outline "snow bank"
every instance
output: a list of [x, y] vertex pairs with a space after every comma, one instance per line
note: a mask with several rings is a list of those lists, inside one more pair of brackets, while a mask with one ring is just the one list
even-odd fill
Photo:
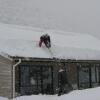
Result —
[[83, 90], [76, 90], [72, 92], [70, 92], [69, 94], [61, 95], [63, 96], [51, 95], [39, 95], [25, 96], [18, 97], [12, 100], [100, 100], [100, 87], [96, 88]]
[[44, 45], [40, 48], [38, 45], [39, 39], [42, 34], [46, 33], [45, 29], [44, 31], [41, 31], [37, 29], [37, 32], [35, 29], [26, 27], [3, 24], [0, 24], [0, 52], [3, 52], [9, 55], [14, 56], [25, 57], [42, 58], [51, 58], [55, 57], [58, 58], [67, 59], [86, 60], [100, 60], [100, 40], [90, 35], [86, 34], [73, 33], [69, 32], [51, 31], [49, 29], [48, 34], [51, 36], [52, 46], [50, 50], [47, 49]]

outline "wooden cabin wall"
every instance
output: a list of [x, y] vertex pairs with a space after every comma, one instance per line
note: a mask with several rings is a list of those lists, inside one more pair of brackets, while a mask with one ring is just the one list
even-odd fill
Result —
[[0, 96], [11, 98], [12, 96], [12, 62], [6, 58], [5, 58], [1, 56], [0, 57]]

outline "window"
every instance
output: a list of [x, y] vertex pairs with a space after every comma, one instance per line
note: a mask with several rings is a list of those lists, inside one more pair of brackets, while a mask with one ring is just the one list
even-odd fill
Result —
[[78, 78], [79, 84], [78, 82], [79, 86], [79, 89], [88, 88], [98, 86], [100, 81], [100, 75], [99, 68], [99, 64], [80, 64], [78, 67]]
[[20, 94], [23, 95], [38, 94], [38, 93], [47, 94], [53, 93], [53, 67], [49, 65], [50, 66], [46, 65], [21, 65], [20, 68]]

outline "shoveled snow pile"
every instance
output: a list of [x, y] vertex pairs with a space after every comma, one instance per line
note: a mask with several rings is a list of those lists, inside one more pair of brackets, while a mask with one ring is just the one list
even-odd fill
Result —
[[100, 87], [96, 88], [83, 90], [76, 90], [72, 92], [70, 92], [69, 94], [61, 95], [63, 96], [51, 95], [38, 95], [26, 96], [18, 97], [12, 100], [100, 100]]
[[[0, 24], [0, 52], [2, 52], [12, 56], [26, 57], [41, 58], [53, 58], [53, 57], [69, 59], [79, 59], [100, 60], [100, 40], [94, 37], [87, 34], [83, 34], [67, 32], [66, 32], [48, 31], [36, 29], [26, 27], [3, 24]], [[47, 49], [44, 45], [40, 48], [38, 45], [39, 39], [42, 34], [46, 33], [47, 31], [50, 36], [51, 36], [52, 46], [50, 50]]]

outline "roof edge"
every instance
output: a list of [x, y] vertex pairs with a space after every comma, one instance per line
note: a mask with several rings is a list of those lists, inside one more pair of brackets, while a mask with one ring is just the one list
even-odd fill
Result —
[[17, 57], [12, 57], [13, 61], [14, 60], [22, 59], [22, 61], [38, 61], [36, 62], [41, 61], [41, 62], [44, 61], [42, 62], [46, 61], [57, 62], [59, 63], [60, 62], [73, 63], [100, 63], [100, 60], [89, 60], [85, 59], [87, 60], [82, 60], [70, 59], [66, 59], [52, 58], [40, 58], [26, 57], [19, 57], [15, 56]]
[[0, 55], [7, 59], [11, 61], [13, 60], [9, 54], [2, 52], [1, 51]]

